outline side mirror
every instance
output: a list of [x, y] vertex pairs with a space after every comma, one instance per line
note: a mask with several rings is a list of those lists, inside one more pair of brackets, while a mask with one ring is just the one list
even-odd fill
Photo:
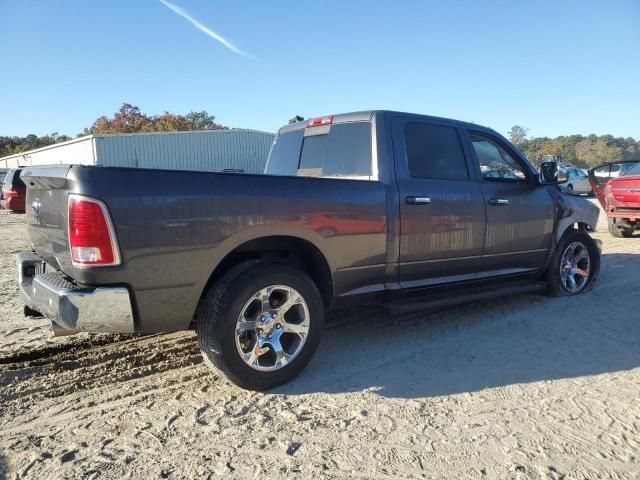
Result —
[[560, 171], [559, 167], [558, 162], [552, 161], [547, 162], [542, 162], [540, 169], [540, 183], [546, 185], [551, 185], [565, 183], [569, 180], [568, 179], [566, 172]]

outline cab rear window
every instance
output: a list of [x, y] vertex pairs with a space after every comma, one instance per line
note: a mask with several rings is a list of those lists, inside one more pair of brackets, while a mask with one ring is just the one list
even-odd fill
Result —
[[[371, 126], [369, 122], [352, 122], [354, 123], [335, 124], [327, 129], [320, 127], [311, 127], [306, 134], [304, 129], [283, 133], [277, 137], [272, 150], [266, 170], [266, 174], [300, 176], [342, 177], [364, 177], [371, 176]], [[322, 134], [314, 134], [314, 128], [323, 128]]]

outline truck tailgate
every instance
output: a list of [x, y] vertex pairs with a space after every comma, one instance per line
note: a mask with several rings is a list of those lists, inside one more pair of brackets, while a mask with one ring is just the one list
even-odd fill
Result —
[[71, 263], [69, 251], [67, 227], [67, 209], [69, 182], [66, 177], [69, 167], [65, 166], [62, 167], [30, 167], [23, 170], [22, 178], [27, 187], [26, 213], [31, 247], [49, 263], [62, 270], [69, 272], [71, 267]]

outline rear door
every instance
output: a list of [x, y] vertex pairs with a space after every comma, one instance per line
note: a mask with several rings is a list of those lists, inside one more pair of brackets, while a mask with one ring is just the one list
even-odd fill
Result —
[[425, 286], [474, 279], [480, 265], [485, 235], [485, 209], [482, 193], [465, 155], [459, 128], [454, 125], [423, 120], [418, 117], [399, 117], [394, 119], [392, 127], [397, 184], [400, 196], [399, 278], [401, 286], [405, 288]]
[[467, 137], [474, 160], [474, 167], [479, 177], [487, 214], [487, 224], [483, 263], [481, 276], [493, 276], [516, 273], [520, 273], [543, 268], [551, 245], [555, 219], [555, 209], [553, 200], [545, 187], [537, 185], [533, 178], [534, 172], [520, 157], [507, 142], [498, 136], [484, 131], [467, 131]]

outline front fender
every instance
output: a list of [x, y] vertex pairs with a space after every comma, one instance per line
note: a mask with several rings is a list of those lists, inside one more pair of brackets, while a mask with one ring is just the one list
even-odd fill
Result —
[[558, 188], [551, 187], [553, 196], [556, 203], [557, 226], [555, 236], [556, 244], [567, 230], [577, 224], [586, 226], [591, 231], [595, 231], [600, 213], [600, 209], [590, 201], [582, 197], [563, 192]]

